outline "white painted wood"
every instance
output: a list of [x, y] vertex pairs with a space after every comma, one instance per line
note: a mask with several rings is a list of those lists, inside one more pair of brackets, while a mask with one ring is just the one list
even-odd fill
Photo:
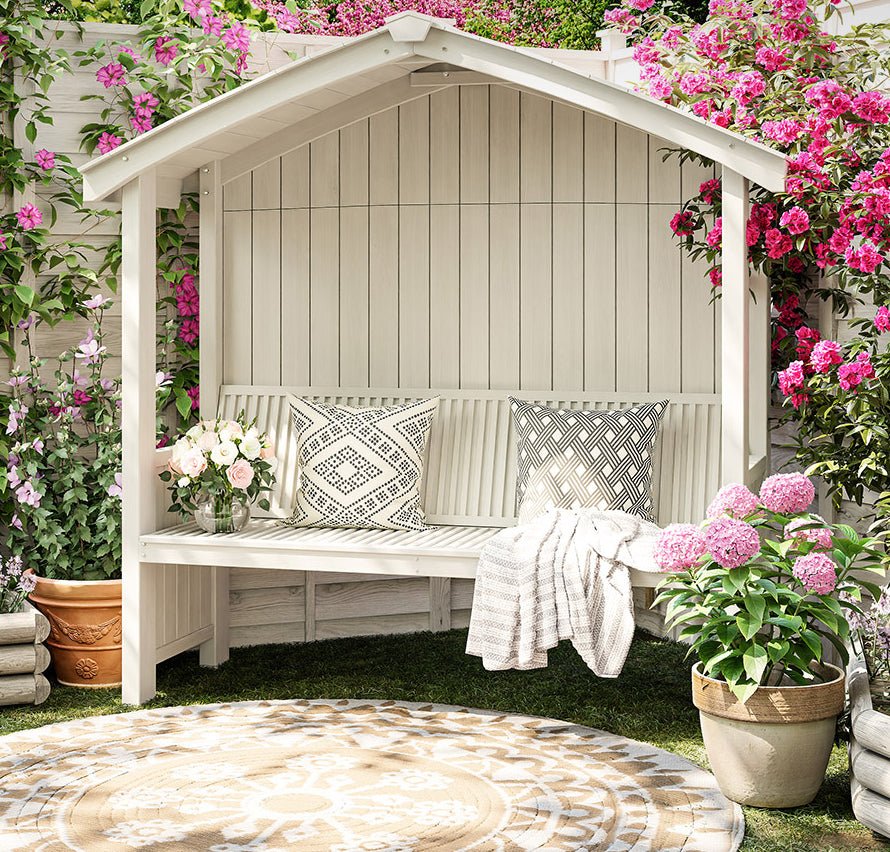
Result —
[[[493, 204], [489, 211], [489, 299], [494, 308], [489, 314], [489, 384], [492, 389], [518, 387], [520, 383], [520, 253], [519, 247], [520, 209], [518, 204]], [[515, 181], [507, 181], [513, 185], [512, 192], [502, 183], [503, 193], [518, 196], [518, 154], [517, 150]], [[518, 120], [518, 97], [514, 103]]]
[[[239, 533], [226, 535], [225, 539], [203, 533], [193, 523], [164, 532], [143, 536], [142, 543], [147, 555], [156, 560], [176, 551], [192, 564], [215, 565], [235, 558], [243, 568], [258, 568], [307, 571], [332, 570], [347, 574], [388, 574], [400, 577], [434, 577], [473, 579], [482, 546], [497, 530], [493, 528], [459, 527], [438, 527], [419, 533], [377, 531], [370, 543], [366, 530], [336, 530], [336, 535], [319, 536], [311, 534], [313, 530], [279, 526], [269, 520], [256, 520]], [[633, 584], [642, 587], [657, 585], [663, 576], [657, 571], [648, 572], [631, 570]]]
[[512, 395], [559, 407], [584, 408], [615, 408], [663, 398], [670, 400], [654, 457], [653, 493], [660, 523], [700, 520], [717, 486], [719, 473], [720, 415], [719, 398], [713, 395], [695, 395], [561, 391], [408, 389], [225, 386], [222, 390], [221, 416], [230, 417], [242, 408], [259, 413], [259, 427], [269, 433], [280, 461], [278, 484], [272, 496], [273, 516], [287, 516], [293, 504], [296, 468], [286, 394], [359, 406], [395, 404], [417, 398], [440, 397], [439, 410], [431, 431], [423, 484], [423, 501], [429, 523], [475, 527], [496, 527], [514, 524], [515, 442], [507, 398]]
[[[223, 381], [234, 382], [252, 382], [252, 313], [251, 290], [245, 285], [252, 277], [252, 215], [248, 210], [223, 213], [224, 230], [223, 243], [223, 333], [221, 341], [223, 356]], [[244, 333], [245, 328], [250, 328], [251, 334]]]
[[219, 178], [219, 165], [215, 162], [206, 165], [200, 169], [199, 260], [199, 278], [201, 302], [200, 322], [201, 355], [199, 370], [200, 387], [203, 391], [200, 401], [202, 417], [212, 417], [218, 406], [218, 391], [223, 378], [222, 323], [223, 297], [223, 226], [222, 185]]
[[489, 263], [489, 209], [487, 205], [464, 205], [461, 211], [459, 257], [460, 279], [460, 386], [464, 388], [487, 388], [489, 384], [489, 303], [488, 289]]
[[553, 172], [552, 151], [552, 120], [553, 102], [547, 99], [523, 92], [520, 97], [520, 126], [522, 142], [520, 153], [520, 198], [522, 202], [546, 203], [552, 201], [552, 176]]
[[723, 217], [722, 244], [722, 397], [723, 401], [722, 420], [721, 483], [737, 482], [746, 483], [749, 478], [749, 350], [749, 280], [745, 232], [749, 205], [749, 187], [747, 179], [724, 166], [722, 177], [722, 213]]
[[468, 87], [460, 89], [460, 199], [463, 204], [474, 203], [486, 203], [489, 199], [489, 87]]
[[370, 227], [369, 279], [370, 296], [369, 317], [373, 332], [369, 339], [370, 385], [375, 386], [398, 386], [399, 377], [399, 208], [395, 206], [382, 206], [369, 209]]
[[369, 219], [367, 207], [341, 207], [340, 215], [340, 303], [347, 308], [339, 312], [339, 381], [349, 386], [360, 387], [369, 384]]
[[252, 382], [260, 384], [281, 382], [281, 343], [283, 336], [281, 325], [281, 252], [282, 238], [280, 209], [269, 210], [254, 210], [252, 214], [252, 230], [251, 311], [252, 327], [251, 344]]
[[490, 135], [489, 162], [490, 199], [492, 203], [515, 203], [519, 201], [519, 158], [520, 140], [519, 117], [519, 92], [505, 87], [491, 87], [489, 95], [489, 131]]
[[458, 204], [460, 199], [460, 89], [454, 86], [435, 93], [429, 97], [429, 161], [430, 201], [434, 204]]
[[[433, 387], [456, 388], [460, 386], [460, 324], [461, 308], [460, 285], [460, 266], [454, 263], [455, 246], [460, 243], [460, 207], [455, 204], [430, 206], [429, 309], [429, 382]], [[455, 170], [453, 189], [458, 190], [457, 175]], [[449, 93], [456, 96], [456, 89]]]
[[399, 356], [399, 386], [424, 386], [429, 384], [430, 353], [430, 244], [429, 207], [425, 206], [401, 207], [407, 213], [399, 217], [399, 327], [398, 334]]
[[646, 205], [625, 203], [616, 205], [616, 265], [617, 271], [616, 308], [616, 388], [637, 391], [649, 388], [649, 342], [648, 325], [650, 321], [649, 310], [649, 287], [650, 279], [647, 252], [641, 251], [639, 235], [648, 233], [648, 213]]
[[552, 387], [552, 208], [544, 204], [522, 204], [520, 211], [520, 388], [546, 391]]
[[[552, 341], [553, 359], [553, 389], [570, 391], [583, 387], [584, 383], [584, 239], [583, 206], [579, 204], [563, 204], [553, 204], [553, 316], [552, 323], [555, 330]], [[554, 151], [554, 164], [558, 160]], [[569, 194], [566, 186], [563, 194]], [[582, 188], [576, 183], [579, 193]]]
[[122, 701], [128, 704], [141, 704], [155, 693], [156, 621], [155, 599], [158, 567], [142, 558], [139, 536], [157, 529], [154, 489], [155, 399], [155, 371], [156, 191], [154, 173], [148, 173], [135, 178], [124, 187], [122, 202], [122, 247], [123, 251], [121, 295], [123, 318], [122, 433], [122, 481], [126, 496], [122, 508], [123, 642]]

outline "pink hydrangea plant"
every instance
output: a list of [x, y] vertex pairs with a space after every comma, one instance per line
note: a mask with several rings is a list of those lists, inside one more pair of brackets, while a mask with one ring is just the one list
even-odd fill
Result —
[[671, 524], [664, 529], [659, 536], [654, 552], [654, 559], [663, 571], [670, 572], [684, 571], [696, 565], [706, 551], [705, 537], [700, 528], [693, 524]]
[[837, 586], [837, 573], [836, 564], [825, 552], [817, 551], [798, 557], [794, 562], [792, 570], [794, 575], [808, 591], [821, 595], [829, 595]]
[[738, 483], [731, 483], [720, 489], [707, 509], [706, 516], [711, 519], [726, 516], [743, 519], [757, 512], [759, 505], [758, 497], [751, 492], [746, 486]]
[[731, 517], [719, 517], [710, 522], [705, 529], [705, 541], [707, 550], [718, 564], [727, 569], [737, 568], [744, 564], [760, 551], [760, 541], [756, 528], [745, 522]]
[[815, 487], [809, 478], [800, 473], [775, 474], [765, 479], [760, 487], [760, 498], [762, 503], [767, 509], [780, 514], [791, 514], [805, 512], [809, 507], [815, 498]]

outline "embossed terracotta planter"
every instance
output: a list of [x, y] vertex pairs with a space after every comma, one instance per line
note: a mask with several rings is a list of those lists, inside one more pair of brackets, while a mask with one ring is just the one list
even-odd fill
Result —
[[76, 687], [96, 688], [116, 686], [121, 682], [122, 594], [122, 580], [92, 581], [72, 581], [48, 579], [38, 576], [35, 589], [30, 596], [31, 601], [50, 621], [50, 634], [46, 642], [49, 648], [56, 676], [60, 683]]
[[821, 672], [826, 681], [804, 686], [793, 685], [761, 686], [743, 706], [732, 694], [726, 683], [703, 675], [699, 662], [693, 669], [693, 702], [699, 710], [702, 733], [711, 768], [724, 795], [729, 799], [748, 806], [770, 808], [789, 808], [807, 804], [815, 797], [823, 781], [834, 740], [837, 716], [843, 710], [845, 697], [845, 675], [838, 667], [826, 664]]

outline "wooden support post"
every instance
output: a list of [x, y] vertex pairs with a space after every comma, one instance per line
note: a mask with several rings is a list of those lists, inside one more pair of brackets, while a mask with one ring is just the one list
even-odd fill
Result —
[[745, 234], [748, 215], [748, 180], [738, 173], [724, 166], [722, 174], [723, 223], [722, 234], [722, 422], [721, 483], [737, 482], [745, 483], [749, 477], [749, 307], [747, 247]]
[[749, 277], [750, 286], [754, 299], [751, 309], [750, 342], [749, 407], [749, 437], [752, 460], [761, 465], [750, 472], [748, 485], [755, 486], [769, 473], [770, 463], [769, 399], [771, 378], [770, 321], [771, 294], [768, 277], [760, 272]]
[[[203, 420], [217, 417], [222, 373], [223, 326], [222, 321], [222, 189], [219, 161], [205, 164], [199, 171], [200, 185], [200, 216], [199, 276], [201, 301], [199, 358], [200, 389], [200, 412]], [[229, 658], [229, 569], [225, 567], [212, 567], [208, 569], [211, 620], [214, 628], [214, 636], [199, 646], [199, 660], [201, 665], [216, 667]]]
[[133, 178], [122, 190], [122, 244], [123, 254], [121, 270], [122, 338], [122, 459], [123, 481], [122, 533], [123, 593], [123, 646], [122, 701], [127, 704], [141, 704], [153, 697], [156, 690], [156, 590], [158, 566], [141, 561], [140, 535], [156, 530], [154, 449], [155, 445], [156, 297], [156, 183], [154, 171]]

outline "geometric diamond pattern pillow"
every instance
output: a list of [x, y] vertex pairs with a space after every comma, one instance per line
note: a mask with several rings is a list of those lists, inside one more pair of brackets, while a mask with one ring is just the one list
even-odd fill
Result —
[[342, 405], [331, 405], [290, 397], [289, 401], [297, 448], [298, 483], [293, 515], [283, 523], [303, 527], [347, 527], [402, 530], [421, 530], [426, 528], [420, 502], [420, 484], [425, 443], [439, 402], [437, 398], [378, 408], [354, 408]]
[[618, 410], [560, 410], [511, 398], [511, 408], [518, 441], [517, 500], [519, 523], [525, 523], [550, 508], [589, 508], [621, 510], [653, 521], [651, 488], [652, 456], [661, 418], [668, 403], [664, 401]]

